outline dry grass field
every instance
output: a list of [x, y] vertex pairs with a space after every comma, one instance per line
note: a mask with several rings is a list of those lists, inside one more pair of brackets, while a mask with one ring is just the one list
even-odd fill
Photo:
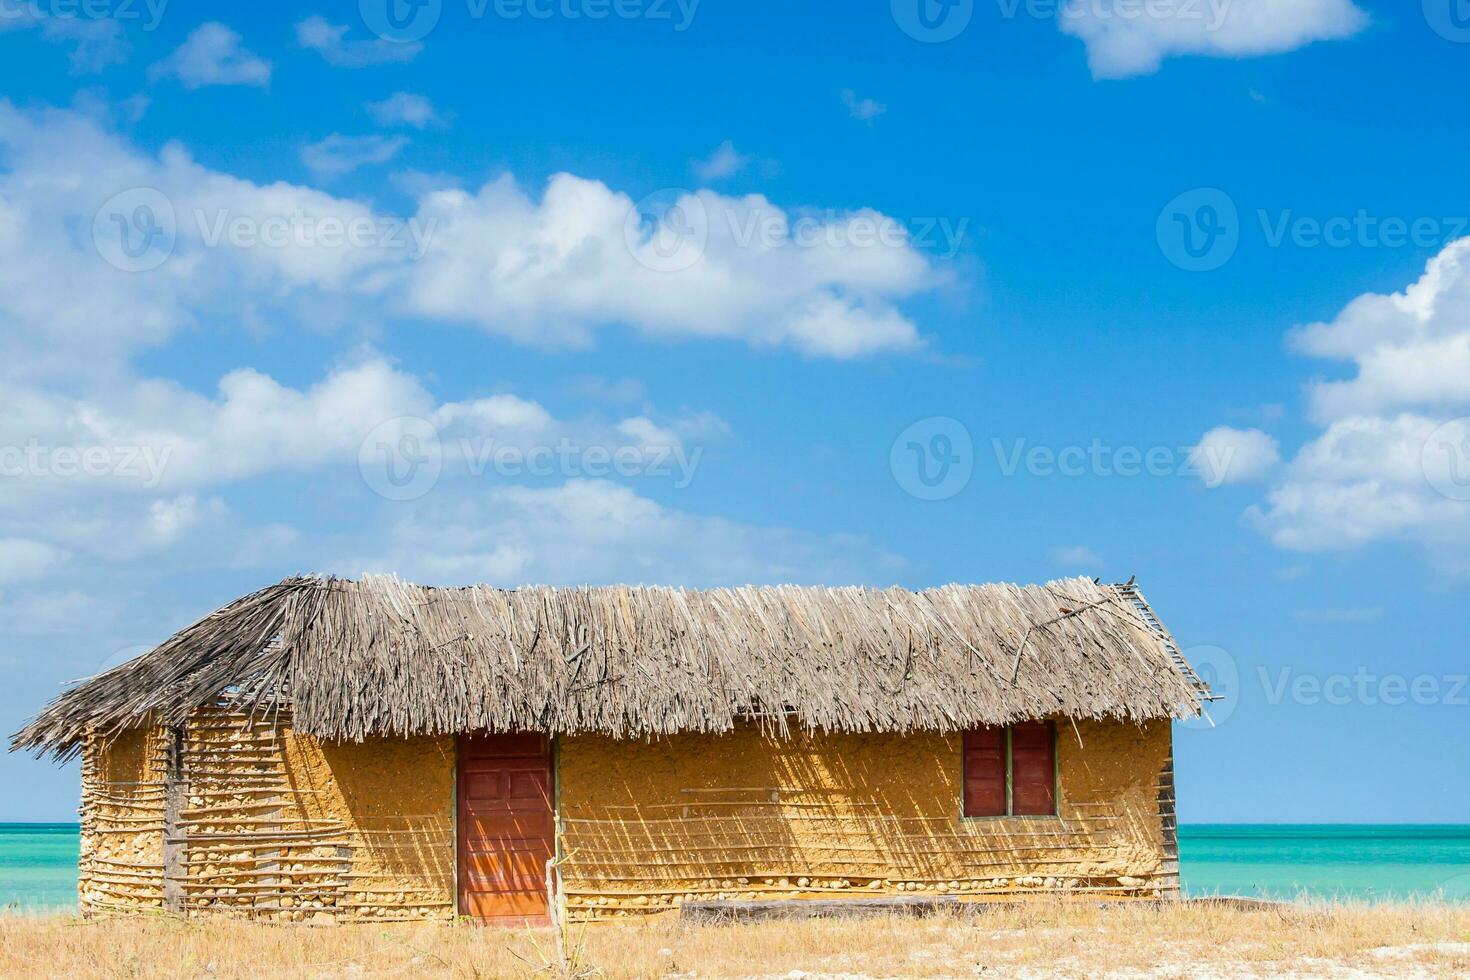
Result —
[[693, 926], [666, 919], [638, 925], [601, 925], [570, 932], [567, 965], [558, 959], [550, 930], [512, 932], [464, 926], [300, 927], [142, 919], [84, 922], [70, 916], [0, 916], [0, 977], [144, 978], [165, 977], [277, 978], [726, 977], [818, 978], [913, 977], [1263, 977], [1470, 976], [1470, 907], [1433, 906], [1303, 905], [1274, 910], [1245, 910], [1217, 905], [1109, 906], [1073, 901], [911, 919], [829, 920]]

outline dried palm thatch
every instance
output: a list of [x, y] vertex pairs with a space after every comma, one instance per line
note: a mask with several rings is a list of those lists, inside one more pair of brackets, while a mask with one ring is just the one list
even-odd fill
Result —
[[789, 725], [832, 731], [947, 730], [1049, 716], [1141, 720], [1195, 715], [1209, 695], [1136, 588], [1073, 578], [1043, 586], [950, 586], [922, 591], [858, 588], [752, 587], [699, 591], [645, 587], [559, 588], [427, 588], [388, 578], [294, 577], [237, 600], [180, 632], [149, 653], [63, 693], [12, 740], [12, 748], [68, 758], [91, 732], [102, 736], [142, 724], [179, 724], [197, 707], [224, 700], [262, 714], [289, 705], [296, 730], [331, 739], [472, 731], [600, 732], [621, 736], [728, 730], [740, 719], [753, 717], [785, 734]]

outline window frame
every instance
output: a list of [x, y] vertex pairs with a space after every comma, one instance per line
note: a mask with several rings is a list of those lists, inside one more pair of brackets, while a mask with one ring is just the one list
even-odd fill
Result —
[[1028, 820], [1060, 820], [1062, 807], [1058, 726], [1053, 719], [1044, 719], [1050, 730], [1052, 746], [1053, 812], [1045, 814], [1018, 814], [1014, 813], [1012, 734], [1013, 725], [982, 727], [1001, 727], [1003, 732], [1006, 814], [969, 815], [965, 811], [966, 756], [965, 747], [965, 737], [972, 728], [960, 731], [960, 774], [959, 815], [961, 821]]

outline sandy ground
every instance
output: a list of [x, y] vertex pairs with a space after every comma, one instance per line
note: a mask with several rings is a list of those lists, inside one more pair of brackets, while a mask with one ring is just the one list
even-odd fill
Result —
[[591, 926], [569, 932], [563, 960], [551, 930], [498, 931], [472, 926], [277, 926], [235, 922], [186, 922], [160, 918], [84, 922], [72, 917], [0, 916], [0, 977], [159, 978], [195, 977], [308, 978], [450, 977], [675, 978], [753, 977], [799, 980], [905, 977], [1079, 977], [1158, 978], [1470, 976], [1470, 907], [1307, 905], [1264, 911], [1190, 905], [1108, 907], [1073, 901], [975, 913], [950, 913], [923, 919], [830, 920], [692, 926], [667, 918], [640, 924]]

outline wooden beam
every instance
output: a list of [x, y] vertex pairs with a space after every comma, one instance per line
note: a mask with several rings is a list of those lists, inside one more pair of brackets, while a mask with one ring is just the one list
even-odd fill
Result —
[[182, 824], [181, 815], [187, 804], [187, 787], [183, 774], [184, 737], [182, 728], [176, 726], [166, 729], [165, 793], [163, 839], [163, 895], [165, 911], [180, 915], [184, 912], [187, 844], [185, 838], [187, 831]]

